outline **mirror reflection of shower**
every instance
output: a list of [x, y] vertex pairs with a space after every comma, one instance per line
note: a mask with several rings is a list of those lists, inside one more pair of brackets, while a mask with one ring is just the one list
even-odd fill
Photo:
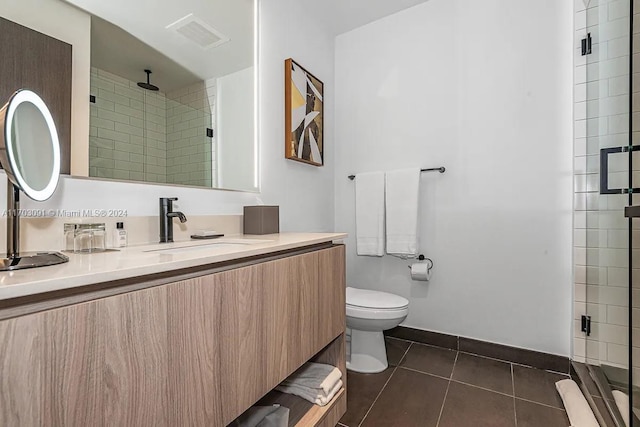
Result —
[[[144, 66], [130, 72], [131, 77], [127, 78], [123, 70], [107, 70], [96, 67], [91, 68], [91, 84], [93, 100], [91, 107], [89, 174], [93, 177], [161, 183], [211, 187], [216, 185], [215, 160], [215, 138], [212, 130], [216, 112], [215, 103], [215, 78], [210, 82], [193, 77], [176, 79], [170, 70], [153, 68], [148, 63]], [[139, 81], [143, 71], [146, 75], [145, 81]]]
[[[255, 132], [256, 66], [255, 36], [252, 24], [256, 16], [255, 0], [242, 1], [221, 0], [234, 5], [232, 15], [244, 17], [236, 20], [238, 30], [231, 36], [222, 37], [221, 42], [202, 49], [197, 40], [186, 38], [179, 49], [171, 49], [172, 44], [159, 42], [163, 37], [185, 37], [177, 26], [168, 31], [163, 26], [156, 37], [138, 28], [131, 33], [127, 23], [113, 16], [114, 22], [97, 15], [91, 15], [91, 109], [89, 144], [89, 177], [248, 191], [257, 191], [258, 152]], [[94, 6], [82, 0], [69, 0], [90, 11]], [[207, 7], [220, 8], [219, 2], [195, 1]], [[192, 21], [179, 20], [180, 25], [198, 21], [198, 16], [191, 14]]]

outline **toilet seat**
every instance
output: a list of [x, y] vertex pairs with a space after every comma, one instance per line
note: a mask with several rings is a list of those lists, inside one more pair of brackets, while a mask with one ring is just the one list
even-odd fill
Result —
[[346, 294], [346, 315], [353, 318], [379, 320], [384, 320], [402, 318], [407, 316], [409, 301], [402, 297], [390, 293], [359, 289], [347, 287]]
[[356, 309], [360, 309], [380, 311], [385, 311], [389, 310], [394, 311], [405, 309], [409, 306], [409, 301], [403, 297], [389, 293], [384, 292], [360, 289], [349, 287], [346, 288], [346, 305]]
[[376, 320], [387, 320], [400, 318], [404, 318], [408, 313], [408, 307], [396, 309], [373, 309], [347, 305], [346, 312], [347, 317]]

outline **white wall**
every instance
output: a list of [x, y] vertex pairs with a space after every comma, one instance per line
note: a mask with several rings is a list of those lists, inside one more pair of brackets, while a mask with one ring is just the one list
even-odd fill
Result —
[[[71, 143], [73, 148], [71, 158], [71, 170], [72, 174], [88, 175], [89, 167], [89, 160], [87, 155], [75, 156], [74, 153], [89, 153], [89, 104], [88, 99], [90, 91], [90, 19], [89, 15], [62, 1], [56, 0], [0, 0], [0, 16], [72, 45], [72, 76], [71, 121]], [[5, 100], [0, 100], [4, 104]]]
[[[326, 93], [332, 93], [334, 68], [333, 39], [324, 30], [308, 20], [306, 10], [294, 0], [260, 1], [260, 93], [259, 108], [261, 193], [248, 193], [102, 181], [64, 177], [57, 192], [49, 202], [38, 204], [26, 199], [23, 204], [24, 208], [83, 209], [123, 208], [129, 210], [129, 215], [153, 215], [158, 213], [158, 196], [176, 196], [180, 198], [179, 207], [186, 215], [241, 214], [243, 205], [255, 203], [260, 200], [266, 204], [280, 204], [280, 222], [282, 231], [334, 231], [333, 142], [329, 136], [333, 134], [333, 113], [331, 105], [327, 105], [325, 123], [327, 136], [326, 165], [320, 169], [284, 159], [284, 59], [294, 57], [324, 80]], [[0, 180], [0, 198], [4, 199], [6, 186], [3, 174]], [[89, 71], [87, 67], [87, 94]]]
[[216, 100], [217, 128], [215, 132], [217, 139], [216, 162], [218, 177], [218, 186], [225, 188], [238, 189], [250, 189], [255, 188], [257, 184], [254, 174], [254, 141], [253, 110], [254, 100], [253, 83], [255, 70], [253, 66], [248, 68], [216, 79], [217, 96]]
[[[566, 1], [433, 0], [339, 36], [336, 41], [335, 141], [336, 153], [336, 229], [349, 232], [346, 282], [353, 286], [397, 293], [410, 299], [409, 315], [404, 325], [568, 356], [570, 352], [572, 221], [572, 3]], [[366, 171], [445, 166], [446, 174], [424, 173], [421, 180], [420, 249], [436, 263], [430, 283], [410, 281], [406, 262], [390, 257], [379, 258], [355, 257], [354, 184], [346, 175]]]
[[[260, 127], [261, 142], [260, 153], [262, 198], [267, 203], [279, 204], [281, 229], [319, 231], [334, 230], [334, 156], [336, 144], [334, 140], [334, 109], [332, 103], [334, 88], [334, 37], [323, 27], [316, 23], [307, 9], [297, 0], [263, 0], [261, 4], [261, 25], [260, 76], [261, 96]], [[327, 101], [324, 109], [325, 145], [324, 150], [325, 162], [324, 167], [314, 167], [298, 162], [283, 159], [285, 139], [284, 118], [284, 60], [291, 57], [324, 82], [324, 88]]]

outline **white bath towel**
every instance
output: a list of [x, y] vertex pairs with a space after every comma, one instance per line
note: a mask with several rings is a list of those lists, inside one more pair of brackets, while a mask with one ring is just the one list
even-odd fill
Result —
[[613, 390], [612, 392], [616, 406], [617, 406], [625, 424], [628, 427], [630, 426], [630, 421], [629, 400], [629, 396], [621, 391], [617, 390]]
[[286, 386], [282, 385], [277, 386], [276, 390], [281, 392], [298, 396], [310, 402], [320, 406], [325, 406], [330, 402], [338, 391], [342, 388], [343, 384], [342, 380], [339, 380], [330, 391], [326, 394], [322, 392], [318, 393], [317, 389], [312, 389], [295, 385]]
[[337, 368], [331, 365], [310, 362], [306, 363], [293, 374], [281, 383], [285, 386], [294, 385], [317, 390], [327, 395], [333, 389], [335, 385], [342, 376], [342, 372]]
[[386, 253], [393, 255], [413, 257], [417, 255], [417, 242], [420, 168], [414, 168], [388, 172], [385, 179], [386, 235]]
[[567, 415], [572, 426], [581, 427], [600, 427], [588, 403], [575, 381], [570, 379], [567, 379], [556, 382], [556, 388], [562, 399], [566, 410]]
[[355, 179], [356, 223], [356, 245], [357, 255], [364, 256], [384, 256], [384, 216], [385, 212], [384, 201], [384, 182], [385, 178], [384, 173], [379, 172], [357, 174]]

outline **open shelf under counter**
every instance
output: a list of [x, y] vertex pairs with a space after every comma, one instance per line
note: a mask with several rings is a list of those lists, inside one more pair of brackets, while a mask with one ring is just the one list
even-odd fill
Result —
[[295, 395], [283, 393], [273, 389], [256, 402], [253, 406], [269, 406], [278, 404], [289, 409], [289, 427], [335, 427], [346, 411], [347, 403], [346, 350], [345, 333], [342, 332], [307, 361], [326, 364], [337, 367], [342, 373], [343, 386], [326, 406], [317, 405]]
[[343, 387], [326, 406], [320, 406], [312, 403], [297, 396], [279, 392], [274, 390], [268, 394], [257, 403], [257, 406], [268, 406], [276, 404], [289, 408], [289, 427], [331, 426], [335, 426], [346, 409], [346, 395], [345, 390]]

